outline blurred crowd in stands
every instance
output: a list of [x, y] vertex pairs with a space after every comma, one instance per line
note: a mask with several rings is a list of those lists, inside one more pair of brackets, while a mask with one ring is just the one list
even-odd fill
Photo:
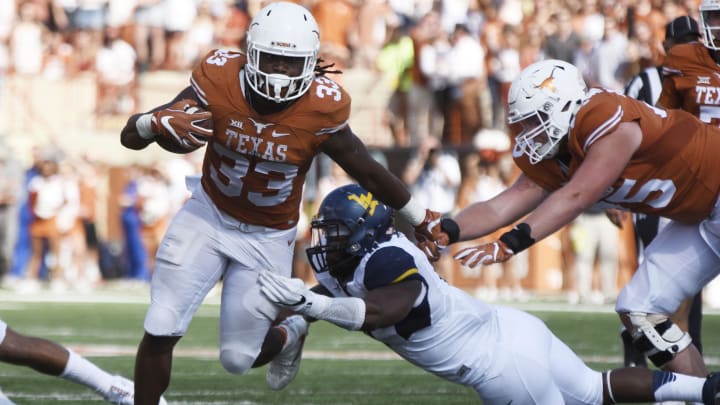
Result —
[[[621, 91], [627, 80], [642, 69], [662, 63], [664, 25], [679, 15], [697, 16], [698, 0], [295, 0], [313, 11], [321, 30], [321, 57], [343, 71], [361, 71], [390, 85], [383, 122], [391, 134], [393, 147], [374, 150], [375, 154], [412, 188], [414, 195], [431, 209], [449, 214], [473, 202], [490, 198], [512, 182], [516, 172], [509, 155], [510, 141], [505, 125], [505, 99], [510, 83], [524, 67], [539, 59], [554, 58], [577, 64], [589, 84]], [[66, 156], [58, 145], [37, 145], [31, 166], [22, 168], [6, 147], [0, 157], [0, 239], [5, 287], [36, 292], [42, 279], [59, 289], [86, 288], [109, 278], [149, 279], [153, 257], [169, 218], [186, 197], [183, 176], [197, 172], [203, 153], [171, 157], [155, 165], [137, 165], [117, 171], [92, 157], [92, 150], [82, 157]], [[139, 78], [148, 73], [166, 70], [186, 72], [211, 49], [219, 47], [243, 49], [246, 25], [264, 2], [257, 0], [0, 0], [0, 107], [4, 80], [11, 75], [62, 80], [89, 73], [96, 81], [95, 115], [127, 116], [139, 110]], [[490, 266], [478, 274], [457, 267], [447, 254], [437, 268], [451, 282], [470, 277], [482, 298], [526, 299], [523, 283], [532, 260], [524, 253], [505, 265]], [[352, 180], [330, 162], [319, 159], [306, 187], [305, 226], [314, 206], [328, 190]], [[572, 266], [572, 254], [584, 244], [582, 228], [563, 233], [563, 267]], [[297, 244], [296, 275], [311, 277], [303, 252], [308, 230], [301, 225]], [[618, 285], [593, 288], [593, 296], [570, 298], [598, 303], [614, 299]], [[123, 240], [110, 238], [107, 224], [119, 223]], [[576, 290], [572, 279], [557, 281], [563, 289]], [[345, 76], [335, 74], [332, 78], [344, 84]], [[573, 279], [572, 271], [561, 270], [562, 275]], [[356, 101], [365, 95], [354, 92]]]

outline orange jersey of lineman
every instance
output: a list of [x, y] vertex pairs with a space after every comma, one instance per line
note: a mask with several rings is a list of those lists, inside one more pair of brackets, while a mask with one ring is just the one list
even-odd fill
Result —
[[720, 188], [720, 159], [716, 156], [720, 148], [720, 129], [703, 123], [689, 113], [681, 110], [664, 110], [613, 92], [595, 88], [589, 91], [588, 97], [577, 112], [568, 135], [568, 148], [570, 157], [566, 165], [558, 159], [546, 159], [532, 166], [526, 155], [515, 148], [513, 154], [516, 163], [529, 178], [548, 191], [556, 190], [571, 178], [594, 143], [606, 136], [611, 136], [621, 123], [634, 121], [638, 123], [642, 132], [642, 141], [620, 176], [599, 201], [600, 205], [619, 207], [635, 212], [658, 215], [686, 223], [698, 223], [710, 214], [716, 202]]
[[245, 88], [243, 69], [247, 60], [244, 54], [225, 50], [214, 50], [192, 71], [191, 85], [198, 97], [212, 114], [214, 125], [214, 135], [208, 142], [203, 164], [202, 186], [218, 208], [242, 222], [279, 229], [289, 229], [297, 224], [305, 177], [314, 157], [319, 151], [320, 146], [331, 134], [348, 125], [351, 100], [348, 94], [332, 80], [322, 76], [316, 78], [307, 92], [282, 112], [269, 115], [259, 115], [247, 102], [243, 92], [252, 91], [249, 87]]
[[705, 46], [698, 42], [673, 46], [668, 53], [663, 66], [663, 87], [661, 95], [658, 101], [658, 105], [669, 109], [678, 108], [685, 110], [698, 117], [704, 122], [720, 127], [720, 69]]

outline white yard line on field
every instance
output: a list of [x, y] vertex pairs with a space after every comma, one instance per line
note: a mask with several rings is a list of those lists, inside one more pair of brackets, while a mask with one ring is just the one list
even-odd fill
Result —
[[[303, 353], [303, 358], [317, 360], [401, 360], [400, 356], [390, 351], [328, 351], [306, 350]], [[133, 346], [107, 345], [71, 345], [70, 347], [76, 352], [84, 356], [93, 357], [135, 356], [137, 348]], [[217, 349], [197, 348], [177, 348], [174, 352], [175, 356], [204, 359], [217, 359], [219, 355]], [[582, 360], [589, 363], [597, 363], [620, 364], [623, 360], [622, 356], [618, 355], [605, 356], [603, 355], [581, 355]], [[706, 364], [710, 366], [716, 366], [720, 365], [720, 357], [705, 356], [704, 359]]]

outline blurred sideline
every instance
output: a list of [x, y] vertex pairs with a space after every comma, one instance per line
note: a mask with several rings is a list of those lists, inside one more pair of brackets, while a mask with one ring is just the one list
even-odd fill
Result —
[[[169, 159], [173, 155], [153, 145], [140, 153], [123, 148], [119, 141], [120, 132], [128, 117], [123, 115], [112, 115], [100, 117], [95, 114], [96, 96], [95, 76], [88, 73], [62, 81], [47, 79], [40, 76], [30, 77], [11, 75], [6, 78], [5, 86], [0, 86], [0, 139], [11, 148], [21, 161], [28, 163], [32, 146], [38, 144], [57, 143], [71, 156], [92, 155], [94, 159], [113, 165], [127, 165], [133, 163], [150, 163]], [[354, 95], [351, 125], [367, 144], [375, 146], [392, 146], [392, 138], [382, 119], [385, 103], [389, 96], [388, 86], [378, 83], [376, 77], [361, 69], [348, 69], [342, 74], [344, 85], [350, 93]], [[146, 111], [173, 98], [178, 91], [189, 84], [190, 71], [157, 71], [145, 73], [139, 76], [139, 111]]]

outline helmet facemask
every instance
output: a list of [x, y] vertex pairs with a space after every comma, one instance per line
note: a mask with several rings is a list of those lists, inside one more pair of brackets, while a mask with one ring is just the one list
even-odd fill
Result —
[[519, 125], [521, 130], [516, 136], [516, 148], [524, 153], [528, 155], [531, 164], [536, 164], [541, 160], [553, 157], [556, 155], [562, 142], [567, 134], [567, 129], [563, 129], [554, 124], [549, 114], [543, 111], [533, 111], [523, 118], [516, 118], [512, 120], [512, 124]]
[[311, 245], [306, 251], [308, 259], [314, 271], [318, 273], [329, 272], [332, 277], [341, 277], [349, 275], [353, 273], [361, 257], [362, 253], [360, 243], [350, 243], [351, 232], [348, 228], [342, 221], [315, 219], [311, 225]]
[[[248, 47], [248, 60], [246, 68], [249, 83], [252, 89], [263, 97], [278, 103], [293, 100], [303, 95], [309, 88], [314, 78], [314, 70], [317, 60], [317, 54], [306, 56], [293, 56], [262, 49], [258, 46]], [[297, 71], [300, 73], [290, 75], [272, 72], [267, 61], [278, 57], [282, 57], [287, 59], [284, 63], [293, 71]]]
[[720, 1], [705, 1], [700, 7], [699, 20], [702, 31], [703, 40], [703, 44], [708, 48], [716, 51], [720, 50]]
[[[290, 2], [278, 2], [270, 4], [261, 10], [252, 21], [247, 33], [247, 60], [245, 72], [250, 87], [261, 96], [278, 104], [299, 98], [308, 91], [315, 76], [315, 71], [320, 45], [319, 32], [317, 24], [311, 13], [303, 7]], [[283, 64], [286, 69], [275, 69], [278, 63]], [[283, 61], [278, 58], [290, 58]]]

